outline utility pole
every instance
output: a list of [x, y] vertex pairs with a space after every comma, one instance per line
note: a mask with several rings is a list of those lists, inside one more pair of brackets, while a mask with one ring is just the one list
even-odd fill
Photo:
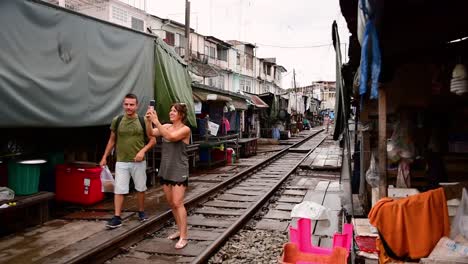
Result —
[[186, 0], [185, 11], [185, 35], [186, 39], [185, 52], [185, 61], [187, 62], [189, 61], [190, 53], [190, 2], [187, 0]]
[[293, 81], [294, 89], [296, 100], [296, 125], [297, 127], [298, 115], [299, 117], [298, 101], [297, 91], [295, 75], [295, 70], [293, 67]]

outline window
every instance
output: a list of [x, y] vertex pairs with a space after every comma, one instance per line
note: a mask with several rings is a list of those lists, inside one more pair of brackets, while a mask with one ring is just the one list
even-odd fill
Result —
[[215, 55], [216, 55], [215, 52], [215, 48], [210, 46], [205, 46], [205, 55], [206, 55], [211, 58], [215, 59], [216, 58]]
[[268, 64], [266, 67], [266, 74], [269, 76], [271, 76], [271, 68]]
[[227, 61], [227, 57], [228, 51], [227, 49], [223, 49], [221, 46], [217, 46], [217, 59], [220, 60], [228, 62]]
[[237, 65], [238, 65], [242, 64], [240, 62], [240, 54], [238, 51], [237, 55], [237, 59], [236, 62], [237, 60]]
[[185, 48], [186, 46], [186, 40], [185, 36], [178, 34], [179, 36], [179, 42], [178, 46], [181, 47]]
[[216, 52], [214, 47], [209, 47], [209, 57], [215, 59], [216, 57]]
[[112, 7], [112, 18], [119, 22], [123, 23], [127, 23], [127, 12], [123, 9], [113, 6]]
[[143, 20], [135, 18], [136, 17], [132, 17], [132, 29], [138, 30], [140, 31], [144, 31], [144, 24]]
[[166, 31], [165, 30], [166, 36], [166, 38], [164, 40], [168, 45], [173, 46], [175, 45], [175, 38], [174, 33]]
[[246, 57], [246, 68], [250, 70], [254, 69], [253, 68], [253, 55], [247, 54]]
[[240, 82], [240, 89], [243, 91], [250, 93], [252, 92], [252, 82], [251, 80], [241, 79]]
[[212, 77], [214, 78], [209, 78], [208, 81], [208, 85], [212, 87], [216, 87], [216, 77]]
[[221, 75], [217, 78], [219, 78], [218, 81], [218, 85], [217, 87], [221, 89], [224, 89], [224, 77], [225, 76]]

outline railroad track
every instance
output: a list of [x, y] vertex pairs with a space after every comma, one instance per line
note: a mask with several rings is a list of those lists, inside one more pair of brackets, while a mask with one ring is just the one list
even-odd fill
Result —
[[297, 168], [301, 163], [326, 137], [321, 130], [314, 133], [297, 143], [254, 165], [195, 197], [185, 202], [188, 213], [188, 224], [189, 244], [184, 248], [177, 251], [174, 247], [175, 241], [166, 239], [167, 235], [175, 231], [175, 227], [172, 220], [172, 213], [168, 211], [158, 216], [152, 217], [146, 222], [130, 230], [121, 233], [106, 243], [98, 245], [92, 250], [68, 260], [67, 263], [100, 263], [108, 260], [112, 263], [125, 263], [129, 261], [115, 256], [128, 253], [131, 246], [133, 252], [140, 252], [150, 254], [157, 254], [157, 259], [172, 262], [206, 263], [211, 256], [234, 234], [239, 230], [267, 203], [270, 198]]

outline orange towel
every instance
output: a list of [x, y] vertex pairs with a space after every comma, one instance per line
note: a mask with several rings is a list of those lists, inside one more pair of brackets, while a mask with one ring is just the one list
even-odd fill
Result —
[[[438, 189], [430, 191], [399, 200], [395, 200], [388, 198], [383, 198], [376, 203], [371, 210], [368, 216], [371, 224], [377, 228], [380, 234], [383, 244], [387, 244], [388, 248], [396, 255], [386, 252], [390, 257], [404, 259], [419, 259], [429, 255], [441, 237], [449, 235], [450, 230], [447, 205], [443, 188]], [[380, 263], [386, 263], [383, 258]]]

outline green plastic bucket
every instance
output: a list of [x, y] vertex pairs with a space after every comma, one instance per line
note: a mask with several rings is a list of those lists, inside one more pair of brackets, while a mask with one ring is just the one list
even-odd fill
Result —
[[11, 189], [15, 192], [15, 195], [28, 195], [33, 194], [38, 192], [39, 182], [41, 169], [41, 165], [47, 162], [44, 160], [24, 160], [20, 161], [13, 161], [9, 162], [8, 167], [8, 184]]

